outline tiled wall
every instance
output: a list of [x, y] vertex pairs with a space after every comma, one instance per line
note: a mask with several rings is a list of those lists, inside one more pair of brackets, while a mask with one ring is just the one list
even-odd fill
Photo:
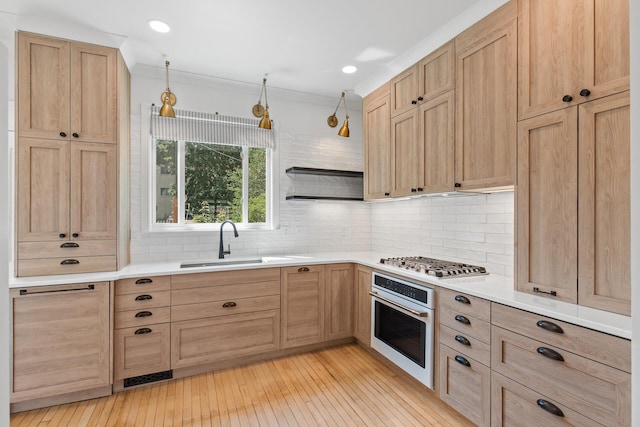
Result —
[[514, 192], [504, 192], [503, 193], [442, 197], [422, 197], [417, 199], [372, 203], [371, 217], [372, 237], [372, 250], [387, 253], [391, 256], [419, 255], [466, 262], [484, 266], [491, 272], [512, 276], [514, 263]]

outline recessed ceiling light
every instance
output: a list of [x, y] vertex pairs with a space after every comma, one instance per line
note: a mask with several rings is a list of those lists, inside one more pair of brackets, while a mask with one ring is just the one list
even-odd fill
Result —
[[156, 19], [152, 19], [148, 21], [148, 25], [155, 31], [161, 33], [168, 33], [170, 30], [170, 26], [166, 23], [162, 21]]
[[342, 68], [343, 73], [350, 74], [354, 73], [357, 71], [357, 67], [352, 65], [349, 65]]

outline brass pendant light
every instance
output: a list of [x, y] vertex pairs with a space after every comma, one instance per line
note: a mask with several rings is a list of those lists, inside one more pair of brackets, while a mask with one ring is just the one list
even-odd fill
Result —
[[169, 89], [169, 74], [168, 70], [170, 63], [169, 61], [165, 61], [166, 71], [166, 89], [161, 95], [162, 106], [158, 114], [163, 117], [175, 117], [175, 112], [173, 108], [177, 101], [175, 94]]
[[345, 121], [343, 125], [339, 130], [338, 135], [344, 137], [349, 137], [349, 131], [348, 122], [349, 118], [345, 96], [345, 92], [342, 92], [341, 97], [339, 100], [334, 113], [327, 118], [327, 122], [330, 127], [336, 127], [338, 123], [338, 118], [337, 120], [336, 114], [340, 105], [340, 102], [343, 102], [346, 116]]
[[[271, 121], [269, 117], [269, 109], [267, 96], [266, 83], [267, 78], [263, 78], [263, 90], [265, 98], [265, 103], [264, 112], [262, 118], [259, 123], [259, 128], [266, 129], [271, 129], [272, 127]], [[261, 107], [259, 100], [259, 104], [254, 105], [254, 113], [255, 115], [255, 110], [259, 110], [258, 106]]]
[[265, 89], [266, 77], [263, 81], [263, 84], [261, 90], [260, 96], [258, 102], [252, 108], [252, 112], [255, 117], [260, 117], [264, 116], [265, 110], [265, 109], [261, 103], [262, 97], [265, 91]]

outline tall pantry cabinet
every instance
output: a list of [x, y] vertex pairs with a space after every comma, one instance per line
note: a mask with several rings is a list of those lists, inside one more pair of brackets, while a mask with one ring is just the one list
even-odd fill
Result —
[[519, 94], [517, 209], [517, 233], [516, 281], [518, 290], [630, 316], [630, 245], [628, 232], [630, 221], [630, 194], [629, 37], [628, 0], [579, 0], [552, 4], [543, 0], [518, 0]]
[[129, 73], [117, 49], [20, 32], [17, 36], [17, 142], [16, 275], [23, 276], [109, 271], [127, 263], [128, 200], [118, 194], [127, 182], [129, 138]]

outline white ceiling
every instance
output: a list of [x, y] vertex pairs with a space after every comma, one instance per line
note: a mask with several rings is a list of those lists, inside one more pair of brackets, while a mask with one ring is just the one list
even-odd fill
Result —
[[[17, 28], [73, 38], [73, 34], [97, 34], [128, 53], [130, 63], [163, 67], [165, 55], [171, 62], [171, 69], [238, 81], [259, 84], [266, 72], [270, 86], [307, 93], [338, 97], [341, 90], [351, 90], [385, 70], [401, 55], [470, 7], [488, 0], [328, 0], [311, 2], [303, 0], [128, 0], [95, 1], [88, 0], [0, 0], [0, 10]], [[171, 32], [164, 34], [155, 33], [147, 26], [147, 19], [160, 19], [171, 25]], [[359, 70], [350, 76], [340, 71], [344, 65], [355, 65]]]

